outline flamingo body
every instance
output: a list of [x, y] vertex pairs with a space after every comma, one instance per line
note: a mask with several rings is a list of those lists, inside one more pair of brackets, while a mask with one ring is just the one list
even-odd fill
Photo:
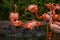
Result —
[[19, 26], [23, 24], [23, 22], [19, 20], [18, 19], [18, 15], [19, 17], [18, 13], [11, 13], [9, 17], [12, 25], [16, 27], [17, 26]]
[[31, 29], [35, 27], [35, 26], [39, 27], [37, 26], [41, 26], [41, 23], [33, 20], [31, 21], [30, 21], [23, 26], [27, 29]]

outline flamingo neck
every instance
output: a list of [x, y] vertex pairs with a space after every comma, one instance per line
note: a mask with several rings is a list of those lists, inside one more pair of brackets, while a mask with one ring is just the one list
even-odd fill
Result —
[[52, 24], [53, 22], [52, 15], [50, 15], [50, 18], [49, 23]]
[[38, 19], [40, 19], [37, 11], [35, 14]]

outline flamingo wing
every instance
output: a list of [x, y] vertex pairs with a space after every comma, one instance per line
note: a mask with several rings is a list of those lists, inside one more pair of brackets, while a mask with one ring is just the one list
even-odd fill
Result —
[[60, 33], [60, 26], [55, 24], [50, 24], [50, 27], [53, 31], [58, 32]]

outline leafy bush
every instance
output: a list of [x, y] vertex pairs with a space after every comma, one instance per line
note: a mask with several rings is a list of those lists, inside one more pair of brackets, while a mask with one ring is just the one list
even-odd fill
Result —
[[[0, 19], [4, 20], [8, 20], [9, 12], [13, 11], [12, 10], [12, 6], [15, 2], [16, 3], [18, 8], [17, 7], [17, 11], [20, 15], [20, 19], [23, 20], [27, 20], [23, 18], [27, 18], [28, 20], [28, 17], [27, 16], [32, 14], [30, 13], [25, 12], [25, 8], [26, 9], [28, 5], [33, 4], [39, 5], [38, 6], [39, 10], [38, 14], [39, 12], [39, 16], [40, 15], [45, 12], [47, 11], [47, 10], [44, 5], [47, 3], [51, 2], [54, 3], [60, 3], [60, 0], [56, 1], [58, 0], [0, 0]], [[36, 18], [36, 17], [35, 16], [35, 18]]]

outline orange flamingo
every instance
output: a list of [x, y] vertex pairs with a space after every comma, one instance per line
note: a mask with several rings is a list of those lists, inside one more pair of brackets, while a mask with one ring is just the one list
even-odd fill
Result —
[[27, 29], [32, 29], [37, 26], [37, 27], [41, 26], [41, 23], [37, 21], [35, 21], [34, 19], [30, 21], [25, 24], [24, 27]]
[[17, 6], [16, 5], [15, 3], [13, 6], [13, 12], [10, 13], [9, 18], [11, 22], [11, 24], [15, 26], [15, 27], [18, 26], [22, 25], [24, 23], [21, 21], [17, 19], [19, 19], [19, 15], [16, 11]]
[[55, 14], [54, 4], [52, 3], [47, 3], [49, 4], [45, 4], [46, 8], [48, 8], [50, 11], [51, 12], [54, 14]]

